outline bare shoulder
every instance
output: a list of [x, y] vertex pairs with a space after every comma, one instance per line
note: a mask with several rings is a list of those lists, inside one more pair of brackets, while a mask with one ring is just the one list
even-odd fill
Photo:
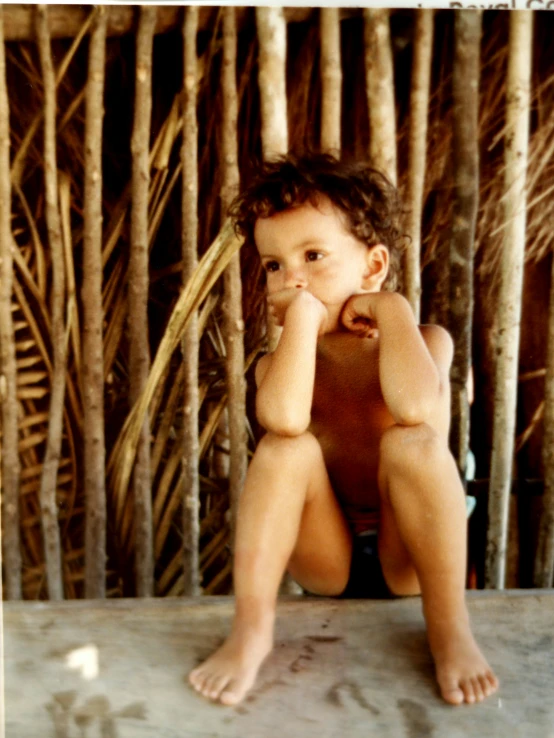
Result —
[[419, 325], [420, 332], [425, 343], [430, 353], [438, 368], [444, 371], [448, 372], [452, 363], [454, 348], [453, 341], [448, 331], [441, 326], [433, 324]]
[[257, 363], [255, 369], [255, 378], [256, 386], [258, 389], [262, 382], [270, 366], [273, 354], [269, 353], [261, 357]]

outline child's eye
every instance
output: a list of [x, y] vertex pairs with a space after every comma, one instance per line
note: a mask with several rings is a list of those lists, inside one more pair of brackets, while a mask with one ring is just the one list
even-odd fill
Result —
[[320, 252], [314, 251], [310, 251], [306, 253], [306, 260], [309, 261], [315, 261], [319, 260], [323, 258], [323, 254]]
[[279, 266], [278, 262], [274, 261], [270, 261], [265, 263], [264, 268], [266, 272], [273, 272], [278, 271], [279, 267]]

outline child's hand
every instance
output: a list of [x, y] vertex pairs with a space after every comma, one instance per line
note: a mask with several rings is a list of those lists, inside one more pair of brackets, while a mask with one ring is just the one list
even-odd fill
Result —
[[375, 337], [377, 334], [376, 301], [379, 299], [380, 293], [364, 293], [351, 296], [347, 301], [343, 308], [340, 319], [343, 325], [350, 331], [361, 337]]
[[318, 332], [320, 336], [324, 329], [328, 316], [327, 311], [323, 303], [306, 290], [297, 288], [287, 288], [271, 295], [267, 298], [269, 314], [278, 326], [283, 326], [287, 312], [291, 308], [296, 309], [297, 305], [303, 314], [313, 314], [315, 320], [319, 320]]

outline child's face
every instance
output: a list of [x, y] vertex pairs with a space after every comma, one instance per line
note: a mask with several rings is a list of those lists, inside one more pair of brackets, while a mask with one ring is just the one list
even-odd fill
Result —
[[270, 295], [285, 289], [296, 288], [306, 289], [322, 302], [328, 310], [331, 325], [337, 326], [342, 308], [350, 296], [357, 293], [378, 291], [386, 275], [388, 259], [382, 269], [383, 273], [375, 279], [374, 250], [387, 251], [383, 246], [369, 248], [348, 231], [340, 212], [325, 198], [321, 198], [317, 208], [307, 203], [259, 220], [255, 224], [254, 237], [267, 279], [267, 288]]

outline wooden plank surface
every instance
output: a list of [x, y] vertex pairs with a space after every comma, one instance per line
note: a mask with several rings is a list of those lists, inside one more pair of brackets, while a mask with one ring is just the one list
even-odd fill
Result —
[[257, 686], [243, 704], [231, 709], [202, 700], [187, 684], [188, 671], [215, 648], [228, 631], [233, 602], [226, 598], [133, 600], [50, 603], [4, 603], [4, 633], [6, 738], [142, 738], [209, 738], [356, 737], [398, 738], [484, 736], [491, 738], [554, 738], [554, 590], [467, 593], [475, 632], [502, 683], [499, 694], [476, 706], [449, 707], [438, 698], [418, 597], [391, 601], [341, 601], [319, 598], [289, 598], [279, 603], [275, 650], [261, 669]]

